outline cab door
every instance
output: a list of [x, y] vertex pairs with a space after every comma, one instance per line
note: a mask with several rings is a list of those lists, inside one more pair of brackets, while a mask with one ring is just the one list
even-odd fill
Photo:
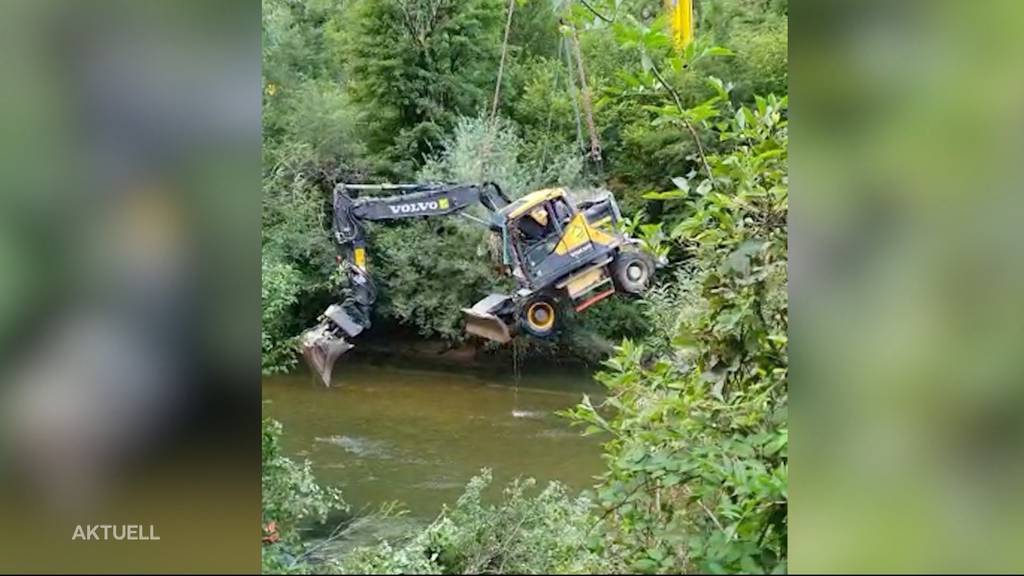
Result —
[[[524, 271], [535, 287], [546, 286], [579, 267], [581, 259], [589, 261], [589, 253], [593, 251], [593, 247], [586, 222], [582, 215], [572, 208], [564, 197], [558, 197], [547, 201], [519, 219], [519, 225], [521, 232], [521, 251]], [[543, 234], [529, 233], [535, 231], [537, 221], [535, 212], [541, 208], [544, 212]]]

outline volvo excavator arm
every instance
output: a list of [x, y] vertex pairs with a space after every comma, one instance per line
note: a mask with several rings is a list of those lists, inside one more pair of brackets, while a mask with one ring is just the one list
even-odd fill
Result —
[[[368, 221], [387, 221], [458, 214], [470, 216], [463, 211], [479, 203], [491, 212], [495, 212], [508, 205], [509, 200], [496, 184], [486, 183], [481, 185], [426, 184], [422, 185], [368, 185], [338, 184], [333, 191], [333, 237], [340, 250], [341, 262], [347, 273], [349, 285], [342, 303], [331, 305], [321, 316], [317, 326], [303, 334], [301, 341], [304, 358], [325, 385], [329, 385], [333, 366], [339, 356], [353, 347], [351, 341], [370, 326], [371, 309], [376, 299], [376, 288], [367, 265], [364, 223]], [[393, 193], [386, 196], [360, 196], [368, 191]]]

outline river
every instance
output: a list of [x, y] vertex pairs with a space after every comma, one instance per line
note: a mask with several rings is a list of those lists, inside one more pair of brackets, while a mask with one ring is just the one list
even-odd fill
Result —
[[587, 371], [560, 367], [524, 367], [517, 378], [510, 370], [399, 367], [346, 359], [339, 363], [332, 388], [320, 386], [306, 373], [267, 377], [263, 381], [264, 413], [284, 424], [283, 450], [290, 456], [309, 459], [319, 482], [339, 487], [354, 511], [366, 510], [394, 500], [402, 503], [413, 521], [428, 522], [447, 504], [452, 505], [469, 479], [484, 467], [491, 468], [495, 480], [490, 496], [496, 499], [502, 485], [517, 476], [536, 478], [540, 484], [556, 479], [577, 491], [591, 486], [602, 469], [599, 438], [585, 437], [554, 412], [573, 406], [585, 392], [593, 397], [601, 392]]

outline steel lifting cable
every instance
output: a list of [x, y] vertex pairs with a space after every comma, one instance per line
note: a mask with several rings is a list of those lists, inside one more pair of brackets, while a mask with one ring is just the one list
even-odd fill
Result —
[[582, 132], [582, 123], [578, 99], [578, 93], [576, 88], [574, 76], [575, 72], [573, 68], [572, 57], [572, 51], [566, 46], [567, 40], [563, 35], [560, 49], [564, 52], [567, 69], [567, 85], [569, 88], [572, 104], [575, 116], [577, 144], [578, 149], [581, 151], [585, 150]]
[[496, 116], [499, 99], [500, 91], [507, 54], [508, 43], [515, 4], [516, 0], [509, 0], [508, 10], [506, 24], [504, 32], [502, 47], [495, 89], [490, 116], [492, 123]]
[[486, 172], [486, 166], [490, 156], [496, 125], [498, 104], [500, 96], [500, 92], [508, 49], [508, 43], [514, 10], [516, 0], [509, 0], [506, 23], [504, 32], [498, 71], [493, 99], [485, 136], [484, 148], [481, 155], [479, 180], [483, 180]]
[[592, 96], [589, 84], [587, 81], [582, 52], [577, 30], [574, 24], [570, 24], [569, 27], [578, 70], [581, 90], [581, 101], [586, 117], [587, 127], [590, 140], [590, 153], [591, 159], [597, 167], [599, 172], [603, 171], [601, 148], [600, 142], [593, 116]]
[[516, 392], [518, 393], [518, 389], [521, 375], [519, 358], [520, 354], [520, 349], [521, 343], [518, 337], [512, 340], [513, 356], [513, 372]]
[[[500, 92], [508, 49], [508, 43], [514, 10], [516, 0], [509, 0], [506, 23], [504, 33], [492, 105], [488, 119], [484, 145], [481, 156], [479, 180], [483, 180], [490, 155], [497, 121], [497, 111], [500, 98]], [[515, 382], [516, 403], [518, 401], [518, 385], [520, 377], [519, 354], [519, 346], [516, 338], [512, 341], [513, 363], [513, 371]]]
[[[543, 145], [540, 165], [543, 167], [547, 165], [549, 142], [549, 136], [551, 133], [551, 128], [555, 107], [549, 103], [548, 109], [548, 113], [545, 131], [545, 137], [543, 141]], [[557, 87], [557, 77], [554, 77], [552, 84], [552, 94]]]

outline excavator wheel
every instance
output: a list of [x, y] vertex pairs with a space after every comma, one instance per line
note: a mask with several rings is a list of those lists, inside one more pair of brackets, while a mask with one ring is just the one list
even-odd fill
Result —
[[645, 253], [633, 251], [621, 251], [611, 265], [612, 276], [616, 286], [619, 291], [631, 294], [643, 294], [652, 283], [655, 269], [654, 261]]
[[536, 294], [527, 299], [519, 308], [519, 323], [522, 330], [534, 337], [543, 338], [549, 337], [555, 334], [562, 322], [563, 311], [557, 299], [549, 294]]

